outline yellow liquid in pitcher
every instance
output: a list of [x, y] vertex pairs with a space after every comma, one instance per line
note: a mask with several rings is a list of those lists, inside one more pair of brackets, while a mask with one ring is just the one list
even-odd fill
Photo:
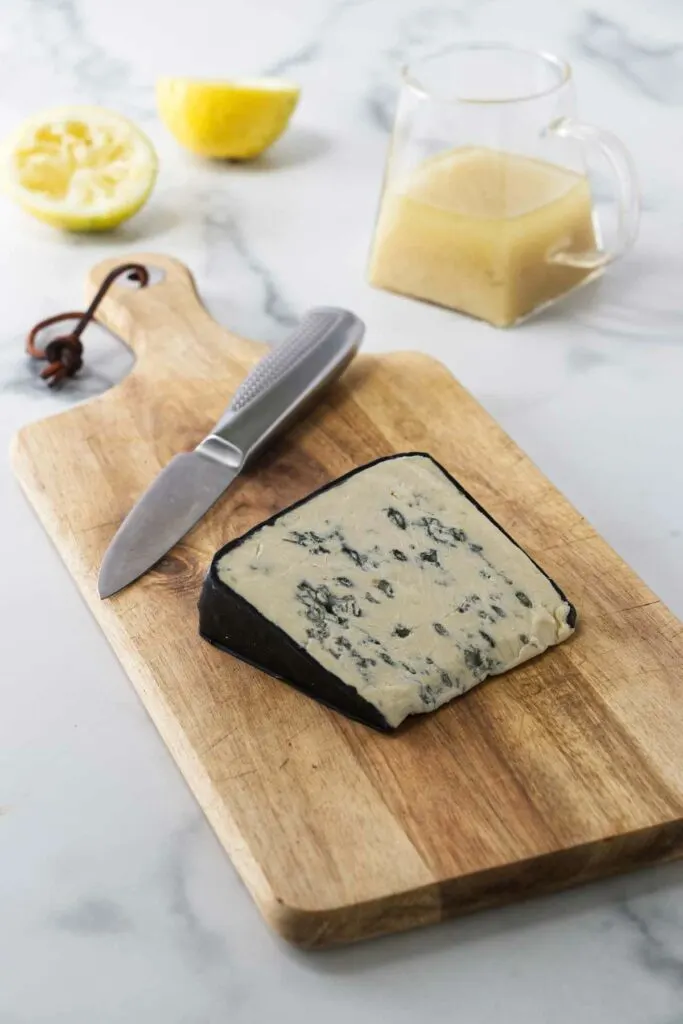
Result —
[[585, 177], [563, 168], [533, 159], [482, 148], [464, 148], [448, 152], [422, 164], [401, 187], [388, 188], [381, 207], [370, 265], [370, 281], [373, 285], [438, 303], [505, 327], [579, 284], [591, 271], [550, 262], [551, 255], [558, 252], [584, 252], [596, 249], [589, 185]]

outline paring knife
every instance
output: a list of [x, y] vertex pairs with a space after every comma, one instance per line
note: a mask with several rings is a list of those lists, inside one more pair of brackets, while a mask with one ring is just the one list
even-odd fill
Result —
[[340, 374], [358, 351], [364, 332], [364, 323], [351, 312], [341, 309], [321, 307], [309, 311], [291, 335], [258, 363], [241, 384], [221, 419], [192, 452], [177, 454], [159, 474], [122, 523], [106, 551], [99, 574], [98, 587], [100, 598], [110, 597], [148, 571], [200, 520], [237, 476], [261, 450], [311, 405], [322, 389]]

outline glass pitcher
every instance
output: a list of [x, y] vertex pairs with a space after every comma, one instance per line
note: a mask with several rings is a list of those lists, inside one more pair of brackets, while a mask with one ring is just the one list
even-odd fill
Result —
[[[369, 279], [373, 285], [447, 306], [499, 326], [511, 326], [597, 275], [631, 246], [637, 234], [639, 205], [636, 175], [628, 151], [614, 135], [576, 119], [571, 69], [563, 60], [547, 55], [488, 43], [453, 48], [406, 70], [396, 116], [370, 262]], [[618, 209], [616, 236], [609, 248], [604, 248], [586, 173], [587, 147], [598, 147], [612, 174]]]

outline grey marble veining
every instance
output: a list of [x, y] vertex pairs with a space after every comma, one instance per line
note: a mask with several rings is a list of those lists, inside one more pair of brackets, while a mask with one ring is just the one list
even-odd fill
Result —
[[683, 916], [678, 907], [662, 906], [652, 902], [641, 908], [635, 900], [627, 900], [618, 906], [618, 911], [637, 933], [638, 939], [636, 955], [644, 970], [654, 973], [678, 993], [683, 993]]
[[[292, 328], [297, 321], [298, 317], [280, 288], [275, 274], [249, 243], [236, 212], [229, 207], [223, 196], [213, 192], [209, 192], [202, 197], [202, 223], [206, 273], [210, 282], [223, 274], [228, 289], [234, 292], [233, 280], [244, 278], [248, 289], [248, 304], [251, 309], [259, 309], [265, 322], [263, 328], [254, 335], [269, 340], [269, 327], [273, 324], [280, 328]], [[239, 332], [239, 322], [234, 327]], [[240, 294], [240, 302], [244, 301]]]
[[667, 105], [678, 106], [683, 105], [683, 42], [657, 44], [637, 41], [621, 23], [594, 12], [587, 12], [578, 40], [583, 52], [591, 59], [605, 64], [648, 98]]
[[[309, 304], [349, 305], [366, 320], [368, 350], [421, 348], [444, 361], [675, 612], [683, 616], [683, 474], [681, 466], [683, 351], [683, 207], [679, 155], [683, 148], [683, 7], [674, 0], [541, 3], [535, 0], [199, 0], [189, 8], [157, 0], [0, 0], [0, 133], [32, 111], [63, 102], [103, 103], [138, 119], [158, 147], [162, 168], [152, 201], [142, 213], [108, 237], [63, 237], [0, 203], [3, 318], [0, 334], [0, 436], [4, 445], [20, 425], [101, 393], [131, 370], [133, 355], [101, 328], [86, 332], [86, 368], [58, 391], [48, 390], [23, 352], [24, 333], [38, 318], [81, 304], [84, 274], [97, 260], [138, 250], [169, 252], [191, 265], [211, 312], [241, 335], [278, 342]], [[683, 867], [676, 865], [318, 957], [292, 951], [269, 934], [4, 464], [0, 466], [0, 524], [4, 556], [0, 592], [3, 643], [0, 682], [0, 1024], [131, 1024], [258, 1024], [274, 1018], [285, 1024], [323, 1018], [330, 1024], [461, 1020], [478, 1024], [683, 1024]], [[365, 284], [365, 265], [402, 64], [469, 39], [501, 39], [565, 54], [574, 66], [581, 115], [621, 134], [636, 158], [645, 200], [640, 243], [606, 278], [513, 332], [500, 332], [433, 307], [372, 290]], [[304, 94], [290, 131], [272, 151], [250, 165], [204, 164], [179, 151], [155, 118], [153, 84], [158, 73], [277, 74], [300, 81]], [[600, 200], [609, 203], [608, 179], [595, 177]]]
[[[25, 53], [24, 59], [44, 65], [46, 70], [51, 71], [60, 87], [83, 95], [88, 102], [112, 106], [131, 116], [144, 119], [154, 112], [152, 84], [145, 80], [143, 69], [134, 67], [130, 62], [110, 52], [90, 36], [85, 20], [85, 12], [77, 0], [26, 0], [23, 5], [24, 13], [16, 43]], [[131, 31], [135, 26], [135, 21], [131, 21]]]

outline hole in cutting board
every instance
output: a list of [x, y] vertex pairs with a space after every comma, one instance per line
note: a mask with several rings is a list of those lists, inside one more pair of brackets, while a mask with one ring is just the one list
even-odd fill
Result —
[[[56, 411], [103, 393], [124, 379], [130, 373], [136, 358], [124, 342], [102, 325], [94, 323], [87, 327], [83, 335], [86, 362], [77, 375], [65, 381], [61, 387], [49, 389], [39, 375], [45, 364], [41, 361], [33, 360], [24, 353], [23, 337], [13, 337], [6, 348], [12, 351], [12, 359], [2, 360], [3, 373], [0, 382], [0, 395], [4, 398], [11, 395], [19, 396], [23, 404], [30, 398], [30, 407], [22, 406], [22, 421], [48, 416]], [[69, 328], [71, 321], [66, 321], [46, 330], [44, 337], [46, 341]], [[4, 355], [6, 350], [4, 346], [0, 355]]]
[[[65, 381], [61, 387], [51, 390], [39, 376], [44, 364], [30, 359], [22, 352], [24, 340], [12, 339], [12, 348], [16, 343], [16, 356], [13, 369], [0, 382], [0, 394], [21, 396], [24, 402], [29, 395], [35, 402], [35, 408], [28, 410], [28, 419], [50, 415], [57, 408], [75, 404], [103, 393], [122, 381], [130, 372], [135, 362], [134, 354], [120, 338], [102, 325], [96, 322], [88, 326], [83, 335], [85, 354], [84, 365], [76, 376]], [[45, 342], [69, 330], [77, 322], [75, 318], [46, 329], [40, 339]], [[152, 287], [165, 279], [166, 271], [156, 265], [146, 265], [149, 275], [148, 287]], [[140, 284], [126, 277], [113, 286], [139, 290]]]
[[[164, 280], [166, 276], [166, 271], [160, 267], [153, 265], [145, 264], [149, 277], [146, 287], [150, 288]], [[135, 290], [140, 288], [140, 284], [131, 276], [125, 275], [117, 280], [116, 286]]]
[[123, 341], [101, 324], [95, 323], [90, 325], [84, 333], [85, 365], [74, 380], [74, 393], [78, 393], [78, 398], [101, 393], [123, 380], [130, 372], [135, 362], [134, 354]]

